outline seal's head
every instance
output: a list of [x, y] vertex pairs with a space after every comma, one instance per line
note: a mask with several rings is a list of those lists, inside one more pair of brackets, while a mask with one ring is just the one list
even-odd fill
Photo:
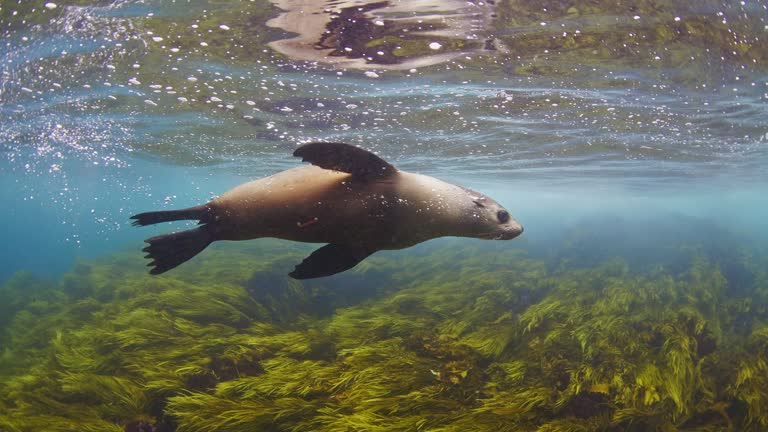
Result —
[[471, 233], [467, 233], [467, 236], [484, 239], [501, 240], [509, 240], [518, 236], [523, 232], [523, 228], [521, 224], [511, 216], [509, 212], [497, 202], [487, 197], [469, 190], [473, 205], [469, 213], [466, 217], [470, 220]]

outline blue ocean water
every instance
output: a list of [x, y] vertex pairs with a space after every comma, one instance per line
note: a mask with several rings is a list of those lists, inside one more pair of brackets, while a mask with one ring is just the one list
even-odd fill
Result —
[[[44, 430], [130, 431], [291, 430], [687, 430], [765, 430], [768, 426], [768, 272], [768, 5], [765, 1], [715, 2], [508, 1], [78, 0], [4, 0], [0, 5], [0, 397], [0, 432]], [[373, 151], [401, 170], [429, 175], [485, 193], [506, 207], [526, 230], [513, 241], [438, 238], [405, 250], [379, 252], [345, 274], [300, 283], [284, 276], [317, 246], [262, 239], [235, 246], [218, 242], [190, 261], [158, 278], [144, 275], [144, 238], [194, 226], [192, 221], [135, 228], [129, 217], [140, 212], [179, 209], [204, 203], [239, 184], [303, 164], [290, 154], [303, 142], [347, 142]]]
[[[569, 38], [598, 29], [606, 40], [628, 30], [635, 44], [618, 53], [616, 47], [530, 48], [525, 53], [469, 52], [433, 66], [393, 71], [375, 63], [351, 68], [287, 59], [263, 44], [288, 34], [275, 29], [237, 21], [236, 10], [247, 10], [240, 2], [141, 2], [119, 1], [77, 5], [13, 1], [3, 6], [2, 89], [1, 170], [4, 236], [13, 247], [4, 248], [1, 275], [4, 279], [22, 269], [54, 277], [80, 257], [93, 257], [136, 246], [147, 233], [128, 226], [128, 215], [152, 209], [182, 207], [203, 202], [239, 183], [300, 164], [289, 155], [301, 141], [340, 140], [374, 150], [402, 169], [424, 173], [487, 191], [507, 205], [526, 225], [526, 242], [535, 243], [568, 225], [603, 213], [633, 218], [673, 221], [679, 215], [695, 216], [754, 239], [763, 239], [766, 231], [766, 105], [768, 90], [759, 34], [765, 21], [765, 7], [755, 3], [711, 9], [670, 5], [656, 16], [630, 15], [625, 17], [553, 15], [552, 20], [515, 31]], [[640, 40], [671, 15], [674, 23], [714, 18], [727, 23], [737, 46], [706, 47], [706, 41], [674, 39], [658, 46]], [[275, 17], [281, 11], [265, 2], [265, 15]], [[510, 29], [495, 28], [503, 41]]]

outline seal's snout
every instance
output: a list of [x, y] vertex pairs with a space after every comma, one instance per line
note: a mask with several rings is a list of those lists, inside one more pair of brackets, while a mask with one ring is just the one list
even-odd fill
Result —
[[511, 220], [507, 225], [499, 239], [506, 240], [514, 239], [523, 233], [524, 229], [522, 225], [515, 220]]

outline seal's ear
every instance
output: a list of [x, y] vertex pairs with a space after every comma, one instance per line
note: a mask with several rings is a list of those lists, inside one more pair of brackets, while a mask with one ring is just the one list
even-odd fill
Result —
[[322, 168], [339, 171], [351, 174], [356, 178], [363, 180], [390, 176], [397, 172], [396, 168], [371, 152], [348, 144], [336, 143], [315, 142], [302, 145], [295, 150], [293, 155]]

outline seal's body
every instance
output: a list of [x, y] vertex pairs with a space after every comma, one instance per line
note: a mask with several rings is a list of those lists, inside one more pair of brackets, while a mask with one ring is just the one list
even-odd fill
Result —
[[143, 213], [132, 217], [136, 226], [181, 219], [199, 219], [202, 226], [195, 229], [148, 239], [149, 246], [145, 250], [153, 261], [151, 273], [158, 274], [177, 266], [203, 250], [210, 242], [218, 240], [244, 240], [266, 237], [313, 243], [329, 243], [306, 258], [290, 275], [300, 279], [331, 275], [349, 269], [376, 250], [405, 248], [436, 237], [457, 236], [493, 239], [511, 239], [522, 233], [522, 227], [496, 202], [470, 190], [427, 176], [399, 171], [374, 154], [350, 145], [335, 143], [310, 143], [300, 147], [293, 153], [314, 165], [291, 169], [235, 187], [207, 204], [189, 209]]

